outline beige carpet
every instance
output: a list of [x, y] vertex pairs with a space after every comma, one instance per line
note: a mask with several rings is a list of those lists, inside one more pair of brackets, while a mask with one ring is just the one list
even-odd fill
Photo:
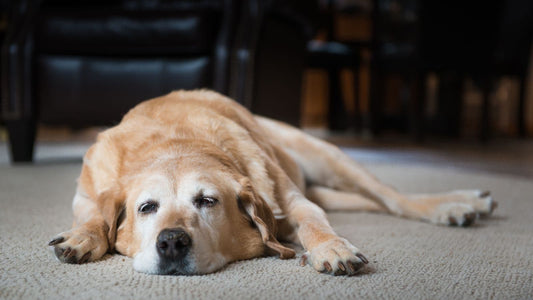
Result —
[[333, 213], [328, 216], [339, 234], [346, 237], [362, 250], [371, 261], [369, 271], [354, 277], [334, 277], [317, 273], [309, 267], [300, 267], [297, 259], [283, 261], [275, 258], [264, 258], [234, 263], [214, 274], [202, 276], [154, 276], [133, 272], [130, 259], [119, 255], [107, 256], [102, 261], [83, 265], [62, 264], [55, 260], [46, 244], [53, 235], [68, 228], [72, 219], [70, 205], [80, 164], [55, 164], [31, 166], [0, 166], [0, 299], [151, 299], [155, 298], [174, 299], [348, 299], [361, 298], [366, 299], [533, 299], [533, 182], [524, 178], [469, 173], [453, 169], [441, 170], [429, 167], [375, 164], [367, 166], [380, 178], [396, 185], [401, 191], [418, 192], [436, 192], [454, 188], [474, 187], [491, 190], [501, 204], [493, 218], [468, 229], [442, 227], [381, 215], [362, 213]]

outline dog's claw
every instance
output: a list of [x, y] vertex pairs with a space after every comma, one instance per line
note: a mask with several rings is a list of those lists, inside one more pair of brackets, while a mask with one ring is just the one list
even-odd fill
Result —
[[68, 248], [67, 248], [63, 251], [62, 256], [66, 258], [70, 256], [69, 255], [72, 250], [69, 246]]
[[58, 237], [53, 239], [47, 244], [50, 246], [52, 246], [60, 243], [64, 241], [64, 237]]
[[332, 268], [329, 262], [324, 262], [323, 265], [325, 268], [325, 269], [328, 273], [332, 272], [333, 269]]
[[88, 252], [82, 256], [78, 263], [81, 264], [86, 263], [89, 259], [91, 255], [91, 252]]
[[352, 263], [352, 262], [349, 261], [345, 264], [347, 264], [349, 270], [349, 274], [353, 274], [357, 271], [355, 267]]
[[346, 269], [343, 263], [341, 262], [339, 262], [338, 265], [339, 269], [343, 271], [344, 273], [346, 270]]
[[484, 198], [490, 196], [491, 192], [490, 194], [490, 191], [483, 191], [479, 196], [480, 198]]
[[358, 262], [354, 262], [350, 261], [347, 263], [350, 267], [350, 275], [356, 274], [358, 272], [364, 267], [364, 263], [362, 261]]
[[74, 258], [74, 260], [77, 252], [76, 249], [67, 248], [70, 250], [67, 255], [63, 255], [65, 256], [65, 259], [71, 260], [71, 258]]
[[455, 226], [457, 225], [457, 221], [455, 217], [451, 216], [449, 218], [449, 223], [451, 226]]
[[356, 253], [356, 255], [364, 264], [368, 264], [369, 262], [367, 258], [362, 254], [360, 253]]
[[303, 254], [300, 260], [300, 264], [301, 266], [305, 266], [307, 263], [307, 255], [304, 254], [304, 256]]
[[76, 259], [77, 251], [77, 250], [70, 247], [68, 247], [65, 249], [59, 247], [55, 247], [54, 251], [58, 259], [63, 262], [68, 263], [76, 263], [79, 261]]
[[472, 225], [475, 221], [477, 217], [477, 214], [473, 212], [474, 213], [465, 214], [464, 218], [465, 218], [464, 222], [463, 222], [462, 226], [465, 226], [464, 227]]

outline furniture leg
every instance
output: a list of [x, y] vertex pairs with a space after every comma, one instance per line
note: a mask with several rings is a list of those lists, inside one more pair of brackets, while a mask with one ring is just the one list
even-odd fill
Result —
[[27, 119], [23, 119], [10, 121], [6, 121], [9, 138], [11, 156], [12, 162], [31, 162], [33, 159], [33, 155], [34, 145], [36, 134], [36, 121], [32, 118]]

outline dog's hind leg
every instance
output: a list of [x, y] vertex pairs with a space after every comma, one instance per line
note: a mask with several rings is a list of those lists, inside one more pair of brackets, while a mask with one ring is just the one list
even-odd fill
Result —
[[410, 196], [401, 193], [392, 187], [381, 182], [364, 168], [341, 151], [338, 147], [308, 135], [297, 129], [282, 123], [267, 119], [258, 117], [258, 123], [271, 134], [271, 140], [288, 154], [298, 165], [302, 171], [309, 185], [318, 185], [342, 192], [355, 192], [366, 198], [374, 201], [386, 209], [389, 213], [404, 217], [427, 221], [438, 224], [453, 225], [469, 225], [474, 221], [478, 214], [484, 212], [471, 204], [471, 201], [489, 203], [483, 198], [485, 194], [480, 194], [472, 199], [470, 193], [464, 193], [453, 198], [457, 201], [450, 202], [451, 197], [439, 195], [422, 197]]
[[374, 201], [356, 193], [340, 191], [325, 187], [317, 186], [311, 186], [306, 189], [305, 196], [319, 206], [328, 211], [358, 211], [381, 212], [387, 212], [386, 208]]

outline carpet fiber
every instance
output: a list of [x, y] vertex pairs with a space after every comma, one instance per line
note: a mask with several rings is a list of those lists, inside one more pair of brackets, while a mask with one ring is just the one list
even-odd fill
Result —
[[338, 233], [353, 242], [370, 260], [369, 268], [362, 274], [354, 277], [334, 277], [317, 273], [309, 267], [299, 267], [298, 259], [282, 260], [270, 257], [232, 263], [217, 273], [201, 276], [156, 276], [137, 273], [132, 269], [131, 259], [118, 255], [108, 255], [98, 262], [81, 265], [60, 264], [45, 244], [57, 233], [69, 229], [72, 220], [71, 201], [80, 169], [79, 163], [12, 167], [0, 166], [0, 299], [62, 298], [81, 299], [147, 299], [151, 298], [184, 299], [214, 298], [219, 299], [349, 299], [357, 298], [436, 299], [532, 299], [533, 293], [533, 183], [525, 178], [500, 176], [421, 166], [372, 164], [367, 167], [380, 178], [406, 192], [438, 192], [456, 188], [474, 188], [490, 189], [500, 205], [491, 219], [482, 221], [470, 228], [448, 228], [382, 215], [366, 213], [329, 213], [329, 220]]

